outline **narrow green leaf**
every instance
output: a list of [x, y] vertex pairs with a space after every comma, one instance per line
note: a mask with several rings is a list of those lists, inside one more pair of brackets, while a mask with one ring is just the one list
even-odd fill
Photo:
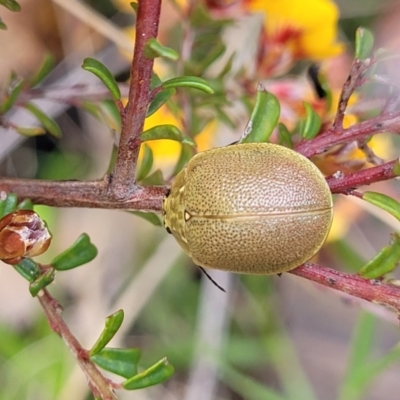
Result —
[[152, 168], [153, 164], [153, 152], [151, 148], [145, 144], [143, 144], [143, 151], [144, 149], [143, 157], [141, 161], [140, 165], [137, 170], [136, 177], [137, 181], [142, 181], [150, 172]]
[[374, 379], [392, 365], [399, 362], [400, 356], [400, 349], [399, 345], [397, 345], [384, 355], [384, 356], [377, 360], [373, 360], [366, 364], [361, 378], [366, 382], [362, 386], [363, 389]]
[[106, 120], [107, 125], [109, 125], [111, 129], [115, 130], [116, 132], [120, 132], [121, 130], [122, 121], [121, 120], [121, 116], [119, 110], [114, 101], [109, 100], [105, 100], [101, 102], [101, 108], [105, 117], [105, 122]]
[[130, 4], [133, 10], [137, 13], [138, 5], [138, 3], [136, 2], [130, 2]]
[[46, 130], [42, 127], [25, 127], [17, 126], [13, 128], [22, 135], [27, 137], [31, 137], [38, 136], [46, 134]]
[[51, 264], [56, 270], [68, 270], [79, 266], [89, 262], [95, 258], [97, 254], [97, 248], [92, 244], [88, 235], [85, 233], [79, 236], [79, 237], [72, 246], [54, 258]]
[[11, 11], [16, 12], [21, 11], [21, 7], [19, 3], [17, 1], [13, 0], [0, 0], [0, 5], [2, 5]]
[[174, 374], [174, 369], [170, 363], [164, 358], [146, 370], [141, 373], [134, 376], [126, 381], [122, 384], [124, 388], [128, 390], [132, 390], [139, 389], [159, 384], [170, 378]]
[[258, 142], [267, 142], [278, 122], [280, 113], [280, 105], [277, 98], [273, 94], [266, 91], [261, 84], [259, 85], [256, 98], [256, 102], [246, 128], [239, 142], [241, 143]]
[[30, 86], [33, 87], [39, 84], [47, 76], [54, 67], [55, 61], [54, 57], [50, 54], [46, 54], [41, 66], [35, 75], [30, 81]]
[[115, 143], [112, 147], [112, 149], [110, 157], [109, 164], [107, 170], [107, 174], [112, 173], [112, 172], [114, 169], [116, 161], [118, 154], [118, 147]]
[[371, 31], [363, 27], [359, 27], [356, 31], [355, 42], [355, 58], [359, 60], [363, 60], [369, 57], [371, 53], [374, 43], [374, 39], [373, 35]]
[[111, 372], [125, 378], [129, 378], [137, 374], [137, 365], [139, 361], [141, 353], [139, 349], [131, 348], [122, 349], [118, 348], [104, 348], [101, 352], [94, 355], [90, 356], [91, 360], [103, 369]]
[[29, 199], [24, 199], [17, 205], [17, 209], [20, 210], [33, 210], [33, 204], [31, 200]]
[[205, 57], [198, 63], [194, 64], [195, 70], [193, 71], [199, 74], [203, 74], [206, 69], [215, 61], [226, 51], [226, 46], [222, 43], [223, 42], [218, 40], [207, 53]]
[[115, 99], [120, 100], [121, 96], [120, 90], [116, 81], [112, 73], [108, 70], [106, 66], [99, 61], [95, 59], [91, 58], [85, 58], [82, 65], [82, 68], [92, 73], [98, 77], [105, 85], [109, 90]]
[[124, 317], [124, 311], [121, 309], [107, 317], [105, 321], [105, 326], [101, 334], [96, 342], [90, 351], [90, 358], [102, 351], [105, 347], [115, 335], [119, 329], [123, 321]]
[[237, 125], [236, 124], [228, 114], [218, 105], [213, 107], [217, 117], [218, 121], [222, 122], [224, 124], [231, 129], [231, 130], [236, 129]]
[[61, 136], [61, 131], [58, 125], [55, 121], [55, 120], [51, 118], [48, 116], [35, 105], [32, 103], [27, 103], [23, 106], [32, 113], [49, 133], [56, 138], [60, 138]]
[[191, 146], [195, 147], [196, 145], [195, 141], [191, 138], [183, 134], [176, 126], [169, 124], [163, 125], [158, 125], [143, 132], [140, 136], [142, 142], [153, 140], [166, 139], [177, 141], [183, 144], [187, 144]]
[[392, 239], [390, 245], [384, 247], [379, 251], [377, 255], [361, 268], [358, 273], [362, 276], [369, 279], [373, 279], [381, 277], [395, 269], [400, 261], [400, 238], [397, 234], [393, 234]]
[[388, 212], [400, 221], [400, 203], [394, 199], [388, 196], [381, 193], [373, 192], [367, 192], [369, 191], [363, 193], [362, 198], [364, 200]]
[[15, 103], [22, 89], [24, 84], [24, 80], [20, 79], [15, 79], [17, 80], [12, 80], [12, 82], [10, 82], [10, 87], [8, 96], [6, 98], [0, 106], [0, 114], [3, 114], [10, 110], [11, 108]]
[[370, 314], [366, 313], [362, 313], [357, 322], [353, 335], [350, 354], [347, 364], [347, 370], [342, 384], [340, 389], [339, 398], [341, 400], [354, 399], [359, 399], [362, 391], [365, 387], [366, 382], [361, 382], [359, 378], [363, 375], [362, 372], [370, 362], [370, 356], [373, 340], [374, 327], [376, 324], [376, 318]]
[[23, 277], [30, 282], [34, 282], [36, 278], [37, 279], [40, 274], [40, 270], [36, 262], [29, 258], [25, 258], [18, 264], [14, 265], [15, 270]]
[[146, 58], [153, 59], [157, 57], [162, 57], [175, 61], [179, 59], [179, 55], [174, 49], [161, 45], [155, 38], [151, 38], [146, 42], [144, 52]]
[[155, 90], [154, 89], [161, 86], [163, 82], [162, 81], [158, 75], [153, 71], [152, 73], [150, 86], [151, 90]]
[[149, 222], [155, 226], [161, 226], [163, 225], [161, 221], [159, 216], [157, 214], [149, 212], [133, 211], [129, 211], [129, 213], [137, 216], [144, 219]]
[[400, 161], [398, 158], [395, 163], [393, 167], [393, 173], [397, 176], [399, 176], [400, 174]]
[[328, 248], [329, 254], [332, 254], [336, 261], [341, 263], [346, 269], [346, 271], [350, 271], [356, 273], [365, 263], [365, 259], [353, 246], [349, 244], [347, 240], [343, 239], [339, 239], [335, 241], [328, 244]]
[[29, 290], [32, 296], [35, 297], [39, 292], [41, 290], [47, 286], [54, 281], [55, 275], [55, 271], [52, 267], [43, 274], [38, 277], [33, 281], [31, 282], [29, 286]]
[[189, 160], [190, 158], [194, 156], [195, 152], [194, 148], [191, 146], [187, 145], [183, 144], [185, 145], [182, 145], [180, 156], [176, 165], [173, 172], [173, 176], [174, 176], [178, 173], [179, 173]]
[[301, 137], [307, 140], [314, 138], [319, 132], [321, 125], [321, 118], [312, 107], [308, 102], [302, 102], [306, 110], [306, 116], [304, 125], [302, 127], [301, 133]]
[[288, 129], [287, 128], [283, 123], [279, 123], [278, 126], [278, 143], [289, 148], [293, 148], [293, 145], [292, 136]]
[[17, 197], [15, 194], [11, 193], [6, 194], [4, 198], [3, 196], [4, 194], [5, 193], [0, 191], [0, 218], [2, 218], [6, 215], [11, 213], [15, 211], [17, 206]]
[[101, 115], [101, 113], [99, 105], [89, 101], [82, 101], [80, 104], [81, 108], [90, 114], [97, 119], [100, 119]]
[[162, 172], [158, 169], [152, 173], [142, 180], [141, 184], [144, 186], [161, 185], [165, 184]]
[[218, 74], [217, 79], [218, 81], [222, 81], [225, 76], [232, 71], [232, 68], [233, 62], [235, 58], [235, 54], [233, 53], [228, 59], [225, 65], [222, 69], [220, 73]]
[[200, 90], [209, 94], [213, 94], [215, 92], [208, 83], [204, 79], [193, 76], [183, 76], [181, 77], [173, 78], [162, 83], [163, 89], [175, 88], [180, 87], [185, 87], [192, 88]]
[[170, 89], [166, 89], [162, 90], [155, 95], [148, 108], [146, 116], [147, 117], [151, 116], [153, 114], [163, 105], [170, 99], [170, 97], [176, 93], [176, 90], [173, 88], [168, 88]]
[[[222, 374], [222, 380], [240, 396], [239, 398], [244, 398], [250, 400], [260, 399], [267, 400], [288, 400], [289, 397], [268, 386], [267, 385], [257, 381], [252, 377], [242, 372], [237, 372], [233, 367], [224, 366]], [[248, 395], [251, 393], [251, 396]]]
[[0, 29], [3, 30], [7, 30], [7, 26], [0, 17]]

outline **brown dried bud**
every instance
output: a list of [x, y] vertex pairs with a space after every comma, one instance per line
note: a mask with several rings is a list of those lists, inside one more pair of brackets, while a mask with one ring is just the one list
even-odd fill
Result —
[[45, 224], [36, 213], [30, 210], [19, 210], [3, 217], [0, 221], [0, 260], [9, 264], [17, 264], [25, 257], [32, 257], [37, 256], [46, 251], [50, 244], [51, 240], [51, 236]]

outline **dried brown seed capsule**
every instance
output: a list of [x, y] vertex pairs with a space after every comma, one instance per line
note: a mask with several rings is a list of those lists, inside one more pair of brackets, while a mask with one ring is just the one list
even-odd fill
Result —
[[9, 264], [17, 264], [25, 257], [32, 257], [37, 256], [46, 251], [50, 244], [51, 240], [51, 236], [46, 226], [39, 216], [34, 212], [30, 210], [19, 210], [4, 216], [0, 221], [0, 260]]

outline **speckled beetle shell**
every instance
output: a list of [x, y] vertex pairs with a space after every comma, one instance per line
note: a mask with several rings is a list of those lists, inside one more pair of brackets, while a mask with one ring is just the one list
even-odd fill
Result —
[[209, 150], [195, 155], [173, 181], [169, 195], [164, 199], [163, 210], [164, 225], [195, 263], [206, 268], [211, 268], [246, 274], [276, 274], [290, 270], [309, 260], [322, 246], [328, 234], [332, 219], [332, 197], [325, 179], [316, 166], [305, 157], [294, 151], [278, 145], [266, 143], [247, 143]]

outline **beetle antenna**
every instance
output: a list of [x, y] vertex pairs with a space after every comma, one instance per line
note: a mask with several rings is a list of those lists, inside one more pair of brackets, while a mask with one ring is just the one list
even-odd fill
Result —
[[198, 266], [200, 269], [204, 274], [217, 288], [226, 293], [226, 290], [222, 287], [207, 273], [203, 267], [199, 266]]

